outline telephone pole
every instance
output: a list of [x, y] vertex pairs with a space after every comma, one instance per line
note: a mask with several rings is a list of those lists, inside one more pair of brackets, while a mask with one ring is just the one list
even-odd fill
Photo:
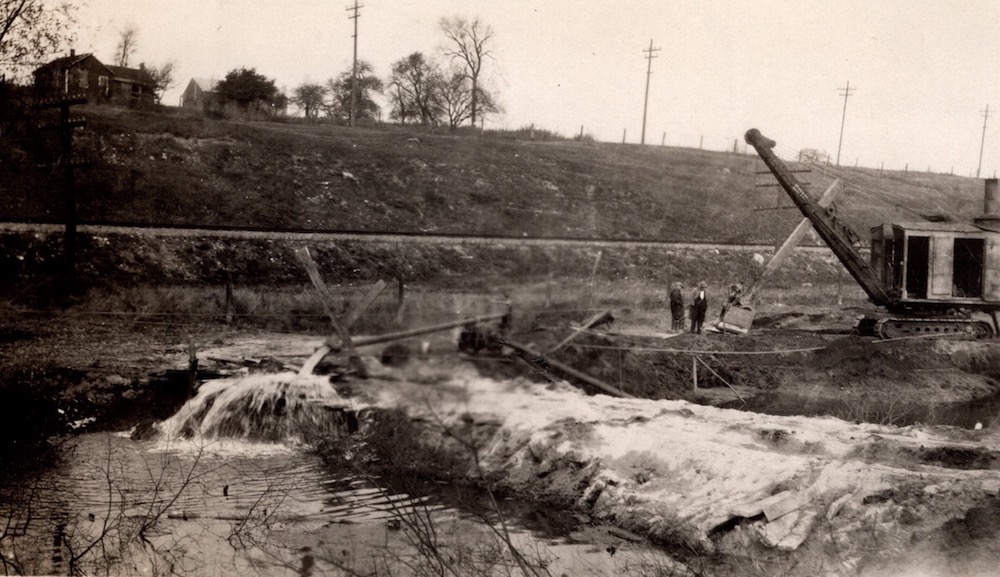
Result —
[[846, 115], [847, 100], [853, 90], [850, 85], [848, 80], [845, 88], [837, 89], [843, 91], [842, 94], [844, 97], [844, 104], [842, 116], [842, 122], [841, 126], [836, 165], [839, 166], [844, 126]]
[[355, 0], [353, 6], [349, 6], [346, 10], [354, 13], [348, 17], [354, 21], [353, 44], [353, 57], [351, 87], [351, 98], [350, 119], [349, 124], [352, 128], [355, 124], [357, 101], [357, 49], [358, 27], [359, 9], [363, 7]]
[[658, 48], [653, 48], [653, 41], [651, 38], [649, 48], [642, 51], [646, 54], [645, 58], [647, 59], [647, 75], [645, 91], [642, 127], [640, 144], [645, 144], [645, 135], [647, 114], [648, 98], [649, 87], [651, 72], [651, 65], [652, 59], [658, 57], [654, 54], [662, 49]]
[[979, 158], [979, 163], [977, 167], [976, 176], [977, 180], [980, 176], [980, 173], [985, 140], [987, 121], [990, 114], [989, 108], [989, 104], [987, 104], [985, 111], [982, 112], [984, 119], [983, 129], [981, 142], [981, 146]]

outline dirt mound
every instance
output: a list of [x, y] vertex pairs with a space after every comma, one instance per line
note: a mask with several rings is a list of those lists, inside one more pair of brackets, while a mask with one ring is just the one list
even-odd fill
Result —
[[934, 352], [934, 343], [930, 341], [887, 342], [874, 340], [870, 337], [850, 336], [832, 341], [826, 348], [815, 353], [813, 365], [816, 369], [845, 376], [858, 376], [902, 378], [915, 369], [951, 368], [952, 364], [947, 355]]

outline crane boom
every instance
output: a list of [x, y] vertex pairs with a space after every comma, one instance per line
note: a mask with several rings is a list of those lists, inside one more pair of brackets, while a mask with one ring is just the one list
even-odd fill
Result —
[[877, 273], [854, 246], [854, 241], [859, 237], [852, 229], [838, 220], [811, 197], [789, 169], [771, 150], [777, 143], [765, 137], [756, 129], [750, 129], [745, 136], [745, 141], [754, 148], [785, 191], [802, 213], [813, 225], [816, 231], [875, 304], [888, 307], [893, 301], [880, 282]]

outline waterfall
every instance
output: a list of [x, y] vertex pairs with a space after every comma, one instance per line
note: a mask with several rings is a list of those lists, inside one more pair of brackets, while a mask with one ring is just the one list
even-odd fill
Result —
[[273, 374], [257, 374], [205, 382], [177, 413], [156, 427], [166, 438], [191, 438], [218, 439], [229, 438], [277, 442], [288, 440], [308, 441], [323, 435], [334, 434], [342, 428], [345, 409], [352, 409], [352, 402], [339, 396], [326, 377], [312, 375], [302, 376], [290, 372]]

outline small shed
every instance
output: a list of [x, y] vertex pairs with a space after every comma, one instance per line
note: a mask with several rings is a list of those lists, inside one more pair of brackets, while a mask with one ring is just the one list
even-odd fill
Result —
[[200, 78], [192, 78], [189, 82], [182, 95], [180, 105], [183, 108], [205, 113], [220, 111], [222, 107], [217, 91], [219, 80]]

